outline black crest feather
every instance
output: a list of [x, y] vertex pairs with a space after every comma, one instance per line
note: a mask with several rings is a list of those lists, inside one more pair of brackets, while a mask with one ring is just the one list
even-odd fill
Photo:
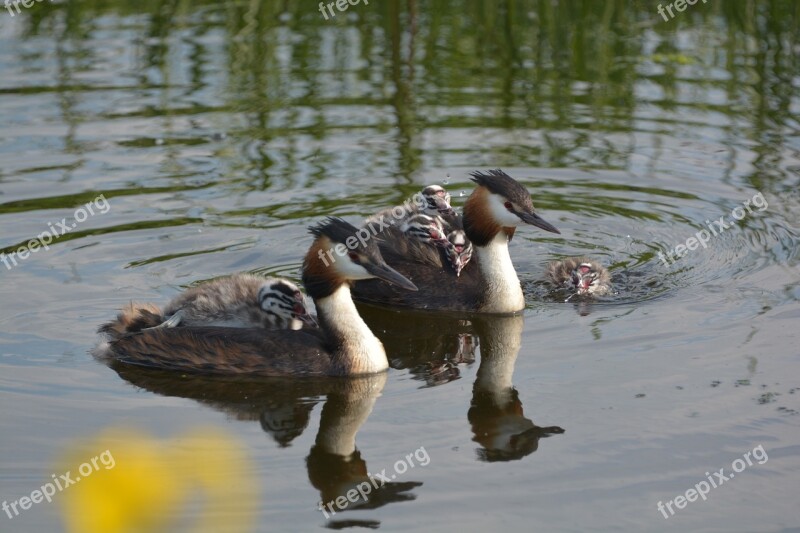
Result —
[[491, 193], [503, 196], [521, 207], [533, 209], [533, 205], [529, 193], [525, 187], [500, 169], [495, 169], [485, 172], [477, 171], [470, 173], [472, 181], [479, 185], [487, 188]]

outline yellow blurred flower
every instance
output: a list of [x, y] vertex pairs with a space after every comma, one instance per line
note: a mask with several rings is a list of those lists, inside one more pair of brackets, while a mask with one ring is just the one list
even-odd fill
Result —
[[58, 464], [62, 472], [77, 472], [77, 465], [88, 462], [106, 449], [114, 462], [102, 463], [90, 476], [80, 476], [80, 481], [64, 489], [57, 498], [62, 502], [68, 531], [78, 533], [111, 533], [172, 531], [212, 532], [245, 532], [253, 529], [258, 487], [245, 453], [231, 437], [215, 429], [200, 428], [170, 440], [162, 440], [127, 429], [110, 429], [70, 449]]

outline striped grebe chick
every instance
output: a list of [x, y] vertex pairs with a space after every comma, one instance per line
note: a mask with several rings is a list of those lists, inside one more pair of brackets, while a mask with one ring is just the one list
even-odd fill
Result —
[[419, 213], [409, 217], [401, 222], [398, 227], [408, 238], [417, 239], [422, 242], [438, 246], [445, 246], [448, 241], [443, 222], [440, 216], [431, 216]]
[[241, 374], [260, 376], [347, 376], [380, 372], [389, 368], [384, 346], [369, 329], [358, 313], [350, 294], [350, 284], [356, 280], [377, 278], [409, 290], [418, 290], [414, 284], [386, 264], [376, 243], [357, 240], [355, 227], [339, 218], [330, 218], [309, 229], [315, 238], [304, 260], [302, 276], [303, 284], [316, 306], [320, 328], [315, 330], [273, 330], [204, 326], [150, 328], [112, 340], [95, 351], [98, 356], [123, 363], [177, 371], [228, 375]]
[[448, 259], [457, 277], [460, 276], [461, 272], [471, 259], [473, 254], [473, 247], [471, 242], [467, 238], [464, 229], [456, 229], [447, 234], [448, 245], [446, 248]]
[[536, 214], [528, 191], [518, 182], [500, 170], [471, 173], [476, 186], [465, 205], [462, 219], [465, 236], [473, 244], [472, 260], [463, 267], [458, 277], [444, 270], [438, 254], [417, 253], [418, 244], [394, 227], [385, 228], [380, 235], [380, 249], [388, 264], [415, 283], [421, 290], [417, 293], [404, 293], [371, 281], [361, 281], [354, 284], [353, 295], [356, 300], [374, 304], [432, 310], [464, 311], [505, 314], [519, 312], [525, 308], [524, 294], [508, 251], [508, 245], [518, 224], [530, 224], [554, 233], [561, 233]]
[[558, 261], [551, 262], [547, 268], [547, 276], [554, 285], [572, 290], [579, 296], [586, 295], [601, 296], [611, 292], [610, 277], [609, 271], [598, 262], [586, 257], [571, 257]]
[[442, 253], [456, 276], [460, 276], [461, 272], [471, 258], [473, 249], [472, 245], [467, 238], [459, 216], [430, 216], [423, 214], [418, 214], [409, 218], [400, 225], [400, 230], [410, 239], [417, 239], [421, 242], [440, 248]]
[[250, 274], [235, 274], [210, 281], [189, 289], [172, 300], [164, 309], [165, 327], [180, 326], [262, 327], [268, 329], [301, 329], [304, 324], [312, 327], [316, 326], [316, 322], [306, 303], [305, 296], [295, 284], [287, 280], [278, 278], [266, 278]]
[[251, 327], [269, 329], [300, 329], [305, 325], [316, 328], [316, 322], [310, 304], [295, 284], [282, 278], [267, 278], [243, 273], [223, 277], [192, 287], [169, 302], [163, 311], [155, 304], [140, 304], [132, 303], [122, 309], [116, 319], [101, 328], [101, 332], [113, 339], [148, 328], [159, 327], [198, 326]]

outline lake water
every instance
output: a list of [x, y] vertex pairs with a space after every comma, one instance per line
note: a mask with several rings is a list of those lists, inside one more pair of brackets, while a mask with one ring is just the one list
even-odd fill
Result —
[[[652, 4], [623, 2], [443, 1], [387, 0], [358, 3], [326, 21], [315, 2], [68, 1], [0, 11], [0, 249], [5, 255], [0, 267], [0, 499], [19, 506], [0, 513], [1, 531], [109, 531], [114, 519], [138, 521], [140, 531], [307, 531], [364, 527], [393, 531], [467, 531], [540, 529], [546, 531], [798, 531], [797, 492], [800, 470], [800, 96], [800, 4], [787, 0], [699, 2], [665, 21]], [[526, 185], [541, 216], [562, 230], [560, 237], [528, 226], [518, 229], [510, 251], [528, 299], [524, 317], [482, 318], [362, 309], [367, 321], [386, 344], [392, 368], [384, 375], [356, 380], [226, 380], [106, 366], [92, 357], [97, 327], [130, 300], [163, 303], [193, 283], [241, 270], [297, 278], [310, 239], [306, 227], [330, 214], [353, 221], [406, 199], [427, 183], [444, 184], [459, 208], [472, 188], [468, 172], [500, 167]], [[616, 294], [594, 302], [565, 302], [542, 283], [545, 265], [554, 258], [587, 253], [611, 268]], [[96, 477], [60, 489], [51, 499], [20, 508], [19, 500], [68, 471]], [[384, 485], [368, 501], [340, 499], [353, 488]], [[26, 255], [27, 242], [51, 228], [60, 237]], [[669, 259], [677, 245], [693, 248]]]

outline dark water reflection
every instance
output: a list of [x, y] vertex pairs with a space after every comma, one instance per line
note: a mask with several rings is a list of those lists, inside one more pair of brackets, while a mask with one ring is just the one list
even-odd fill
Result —
[[[39, 2], [15, 16], [0, 12], [0, 252], [6, 260], [32, 239], [102, 193], [111, 206], [10, 268], [0, 262], [0, 443], [0, 500], [16, 501], [51, 477], [53, 460], [69, 441], [114, 425], [139, 426], [167, 438], [186, 426], [217, 424], [246, 444], [264, 489], [257, 529], [289, 531], [360, 526], [407, 530], [522, 528], [534, 523], [547, 530], [661, 530], [680, 522], [691, 530], [776, 531], [796, 526], [792, 472], [800, 468], [797, 440], [800, 198], [800, 4], [789, 0], [699, 2], [665, 23], [651, 3], [616, 1], [383, 0], [354, 6], [331, 22], [323, 19], [314, 2], [108, 1]], [[444, 183], [460, 207], [471, 189], [468, 171], [499, 167], [526, 184], [544, 218], [563, 231], [559, 236], [521, 227], [510, 249], [528, 301], [524, 320], [432, 315], [363, 308], [366, 320], [388, 346], [391, 368], [386, 376], [364, 381], [231, 381], [100, 366], [90, 356], [97, 326], [130, 300], [164, 302], [187, 285], [240, 270], [298, 278], [300, 259], [310, 242], [305, 228], [327, 214], [356, 220], [383, 207], [401, 203], [428, 183]], [[609, 266], [616, 294], [593, 302], [565, 300], [542, 280], [547, 261], [585, 253]], [[315, 505], [424, 445], [431, 465], [410, 470], [368, 508], [325, 519]], [[655, 507], [678, 494], [761, 443], [771, 458], [666, 522]], [[61, 509], [48, 503], [0, 525], [21, 531], [57, 531]], [[669, 265], [659, 259], [721, 216], [733, 224], [707, 243]], [[731, 211], [759, 193], [769, 206], [731, 222]]]

